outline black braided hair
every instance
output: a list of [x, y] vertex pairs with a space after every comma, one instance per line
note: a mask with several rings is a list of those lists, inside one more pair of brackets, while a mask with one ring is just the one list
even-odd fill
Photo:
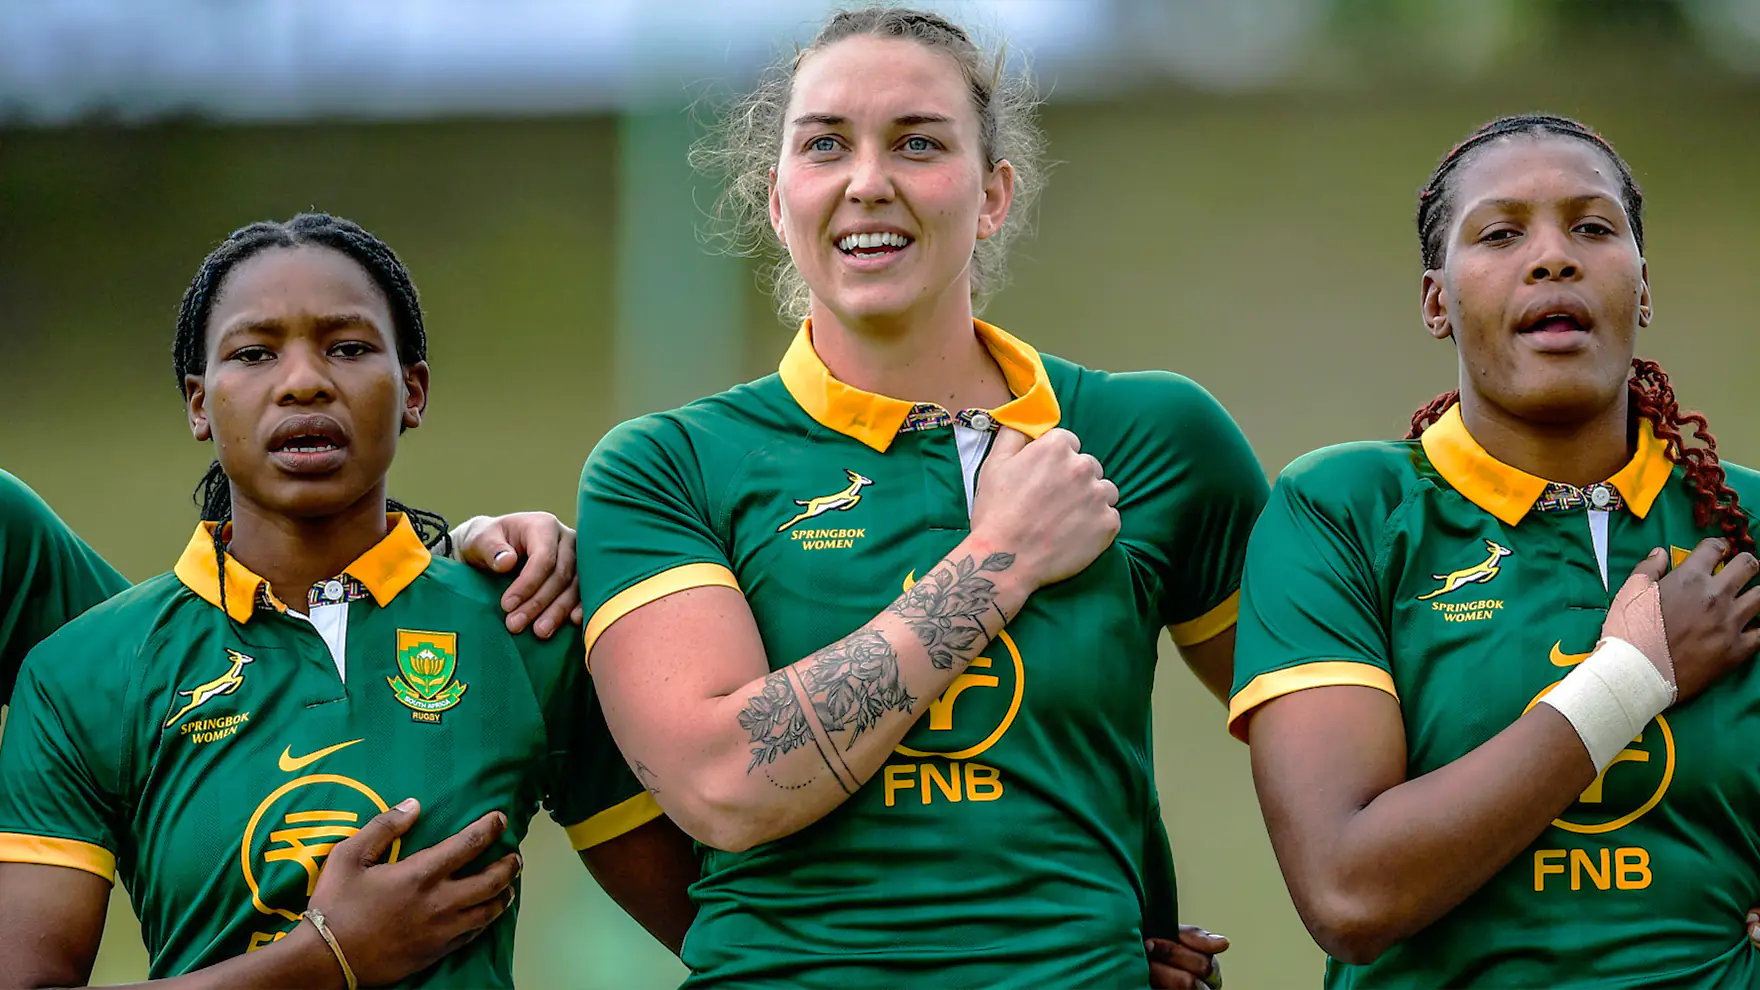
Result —
[[1481, 126], [1453, 148], [1442, 158], [1419, 193], [1416, 219], [1423, 263], [1427, 270], [1441, 269], [1444, 259], [1446, 230], [1451, 221], [1454, 204], [1450, 178], [1477, 152], [1499, 139], [1514, 136], [1557, 136], [1581, 141], [1603, 152], [1611, 161], [1619, 174], [1622, 203], [1627, 213], [1636, 245], [1641, 255], [1644, 249], [1642, 194], [1627, 163], [1602, 136], [1587, 126], [1573, 119], [1549, 114], [1523, 114], [1502, 117]]
[[[405, 267], [389, 246], [351, 220], [320, 213], [301, 213], [285, 223], [259, 221], [236, 230], [207, 256], [181, 299], [173, 348], [174, 370], [180, 395], [188, 375], [202, 375], [206, 370], [207, 326], [213, 306], [228, 274], [238, 264], [267, 249], [315, 245], [337, 250], [361, 266], [383, 293], [392, 311], [395, 346], [400, 365], [407, 366], [426, 360], [427, 340], [417, 291]], [[220, 579], [221, 607], [225, 608], [225, 530], [232, 517], [231, 484], [218, 460], [212, 463], [193, 494], [203, 521], [214, 522], [213, 539]], [[453, 546], [444, 517], [387, 499], [387, 510], [404, 513], [425, 545], [450, 556]]]

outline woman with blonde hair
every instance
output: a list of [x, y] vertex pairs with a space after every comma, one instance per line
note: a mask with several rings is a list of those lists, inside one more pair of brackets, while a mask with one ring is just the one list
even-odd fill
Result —
[[1166, 371], [1108, 375], [1047, 355], [974, 315], [1000, 281], [1010, 219], [1040, 187], [1031, 93], [954, 24], [932, 14], [881, 6], [842, 12], [731, 111], [698, 159], [728, 176], [723, 212], [743, 246], [778, 245], [777, 295], [801, 328], [775, 375], [615, 428], [590, 455], [580, 488], [581, 568], [590, 665], [614, 738], [663, 809], [704, 847], [697, 916], [683, 950], [693, 986], [891, 987], [916, 977], [940, 986], [1186, 986], [1221, 982], [1212, 959], [1225, 940], [1176, 926], [1172, 875], [1151, 759], [1149, 697], [1163, 625], [1210, 688], [1221, 694], [1231, 674], [1236, 594], [1246, 537], [1268, 491], [1262, 470], [1229, 414], [1197, 384]]

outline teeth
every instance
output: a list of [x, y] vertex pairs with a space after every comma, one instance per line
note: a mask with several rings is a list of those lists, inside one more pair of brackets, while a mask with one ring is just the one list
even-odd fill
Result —
[[873, 232], [847, 235], [836, 242], [839, 249], [847, 252], [858, 249], [872, 249], [882, 247], [891, 247], [902, 248], [908, 246], [910, 239], [900, 234], [892, 232]]

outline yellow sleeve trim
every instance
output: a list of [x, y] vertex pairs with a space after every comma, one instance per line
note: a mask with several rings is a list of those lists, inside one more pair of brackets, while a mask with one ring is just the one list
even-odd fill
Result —
[[1368, 663], [1356, 661], [1323, 661], [1307, 663], [1259, 675], [1233, 696], [1229, 705], [1228, 728], [1235, 737], [1245, 742], [1246, 715], [1261, 705], [1278, 697], [1311, 688], [1330, 686], [1363, 686], [1381, 690], [1399, 700], [1392, 678], [1387, 671]]
[[629, 832], [660, 816], [663, 811], [650, 793], [644, 791], [579, 823], [567, 826], [565, 830], [574, 849], [579, 852]]
[[1238, 617], [1240, 593], [1238, 589], [1210, 611], [1194, 619], [1168, 626], [1169, 633], [1177, 646], [1188, 646], [1206, 641], [1220, 634], [1236, 624]]
[[82, 870], [99, 876], [108, 882], [114, 883], [115, 855], [101, 846], [83, 841], [17, 833], [0, 832], [0, 861], [64, 867]]
[[694, 563], [676, 567], [639, 582], [612, 597], [597, 609], [586, 626], [584, 634], [586, 652], [589, 656], [596, 641], [613, 623], [637, 608], [680, 591], [707, 586], [724, 586], [739, 590], [738, 582], [728, 567], [712, 563]]

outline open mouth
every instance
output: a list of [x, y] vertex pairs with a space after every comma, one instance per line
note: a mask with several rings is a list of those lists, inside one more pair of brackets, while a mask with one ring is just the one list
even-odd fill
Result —
[[309, 415], [295, 417], [280, 424], [269, 438], [268, 449], [272, 458], [286, 470], [297, 474], [324, 473], [339, 468], [346, 460], [347, 434], [340, 423], [328, 416]]
[[913, 244], [915, 239], [900, 233], [887, 231], [848, 234], [838, 239], [835, 243], [839, 250], [847, 256], [858, 258], [882, 258], [897, 254]]
[[1560, 313], [1546, 315], [1519, 329], [1520, 334], [1549, 333], [1588, 332], [1589, 328], [1574, 315]]
[[277, 452], [304, 454], [322, 453], [340, 449], [341, 445], [327, 437], [311, 434], [292, 438], [272, 448]]

